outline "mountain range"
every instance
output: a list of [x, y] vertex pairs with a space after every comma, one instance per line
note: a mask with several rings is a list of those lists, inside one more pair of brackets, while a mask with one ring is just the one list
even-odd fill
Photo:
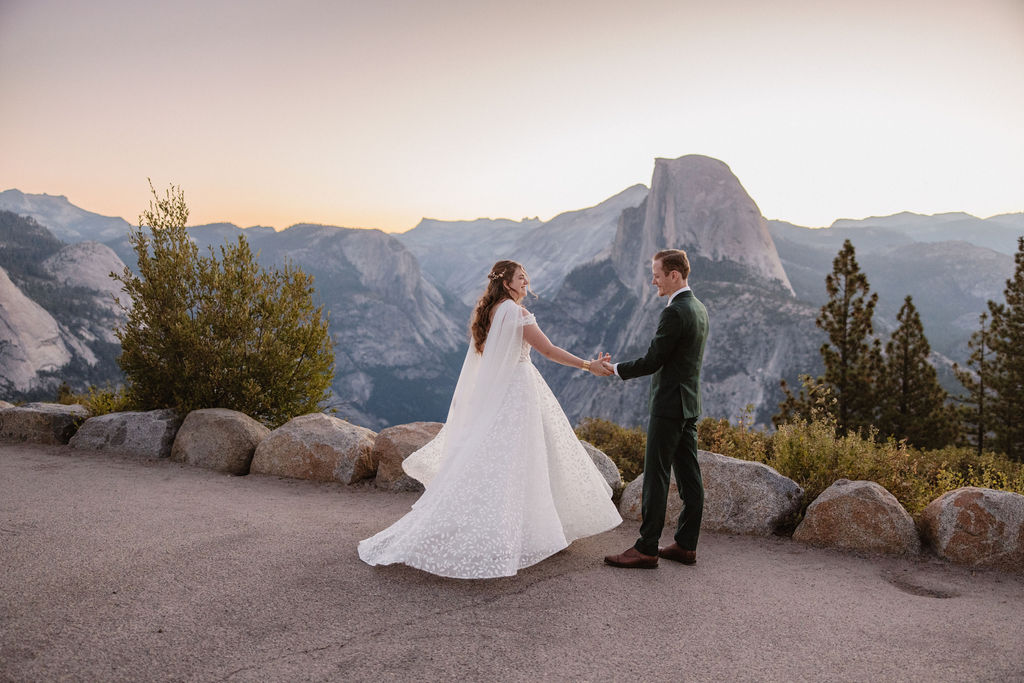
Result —
[[[1011, 275], [1017, 235], [1024, 234], [1024, 213], [981, 219], [960, 213], [929, 216], [906, 213], [857, 221], [838, 220], [829, 228], [814, 229], [766, 219], [727, 165], [709, 157], [690, 155], [675, 159], [656, 159], [650, 188], [637, 184], [590, 208], [566, 212], [547, 221], [494, 219], [451, 221], [425, 219], [403, 234], [300, 223], [285, 230], [218, 224], [189, 227], [189, 234], [201, 245], [215, 246], [244, 234], [264, 264], [281, 264], [286, 258], [314, 276], [318, 299], [328, 312], [337, 363], [331, 403], [342, 417], [372, 428], [416, 420], [443, 420], [467, 343], [466, 331], [472, 307], [493, 261], [508, 257], [526, 265], [536, 296], [525, 301], [551, 340], [583, 357], [605, 350], [621, 361], [644, 353], [662, 304], [650, 284], [650, 255], [664, 247], [687, 248], [692, 264], [691, 286], [710, 311], [711, 331], [704, 366], [705, 414], [735, 418], [751, 403], [758, 421], [766, 424], [780, 400], [779, 379], [819, 372], [822, 335], [814, 321], [825, 298], [824, 279], [844, 238], [853, 240], [861, 267], [879, 298], [876, 329], [886, 337], [906, 293], [913, 295], [934, 350], [933, 359], [949, 388], [956, 389], [947, 366], [966, 359], [966, 343], [988, 299], [1001, 300], [1005, 280]], [[133, 261], [125, 220], [85, 212], [61, 196], [0, 192], [0, 209], [17, 228], [0, 234], [0, 254], [9, 253], [29, 235], [50, 234], [47, 248], [22, 257], [10, 278], [0, 274], [0, 368], [7, 383], [0, 393], [16, 398], [51, 391], [58, 376], [80, 386], [105, 374], [110, 382], [119, 381], [109, 330], [117, 323], [109, 301], [114, 289], [106, 274]], [[647, 382], [601, 381], [575, 370], [534, 358], [572, 421], [590, 415], [629, 425], [645, 423]], [[55, 316], [59, 291], [74, 291], [80, 304]]]
[[86, 384], [117, 380], [121, 376], [115, 360], [121, 348], [112, 331], [122, 318], [112, 299], [118, 289], [106, 273], [125, 266], [109, 247], [95, 242], [64, 243], [32, 218], [0, 210], [0, 397], [11, 399], [53, 398], [62, 379], [66, 377], [81, 388]]

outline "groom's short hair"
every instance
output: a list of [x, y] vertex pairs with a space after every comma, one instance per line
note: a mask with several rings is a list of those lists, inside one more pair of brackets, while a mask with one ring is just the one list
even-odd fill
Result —
[[660, 251], [654, 255], [653, 260], [660, 261], [662, 265], [662, 269], [666, 274], [670, 271], [674, 270], [680, 273], [682, 279], [686, 280], [690, 272], [690, 264], [685, 250], [669, 249]]

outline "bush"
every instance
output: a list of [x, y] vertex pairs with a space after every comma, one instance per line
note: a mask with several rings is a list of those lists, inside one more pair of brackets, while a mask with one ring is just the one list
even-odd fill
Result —
[[596, 418], [584, 418], [576, 429], [576, 434], [579, 439], [587, 441], [608, 455], [618, 468], [625, 483], [630, 483], [643, 471], [644, 456], [646, 443], [646, 432], [639, 427], [625, 428], [607, 420]]
[[892, 493], [911, 514], [916, 516], [933, 500], [948, 491], [964, 486], [979, 486], [1024, 494], [1024, 467], [999, 454], [991, 453], [977, 454], [973, 449], [949, 447], [933, 450], [916, 449], [894, 439], [879, 440], [875, 431], [839, 436], [834, 421], [820, 415], [812, 421], [800, 420], [781, 425], [775, 433], [769, 434], [751, 429], [749, 419], [742, 419], [734, 426], [727, 420], [704, 419], [697, 427], [703, 448], [732, 457], [763, 462], [795, 481], [805, 489], [802, 512], [822, 492], [838, 479], [875, 481]]
[[734, 426], [726, 419], [705, 418], [698, 423], [698, 444], [701, 449], [735, 458], [767, 463], [772, 445], [771, 437], [763, 432], [750, 429], [753, 422], [754, 405], [748, 405], [740, 419], [738, 425]]
[[[876, 432], [838, 434], [834, 420], [820, 410], [811, 421], [801, 419], [781, 425], [775, 433], [752, 429], [752, 409], [748, 408], [735, 425], [726, 419], [705, 418], [698, 425], [698, 438], [701, 449], [731, 457], [764, 463], [797, 482], [806, 491], [799, 514], [800, 518], [809, 504], [838, 479], [875, 481], [892, 493], [912, 515], [917, 516], [932, 501], [946, 492], [965, 486], [976, 486], [1024, 494], [1024, 466], [1000, 454], [987, 452], [980, 455], [972, 448], [953, 447], [931, 450], [916, 449], [894, 439], [879, 440]], [[606, 420], [586, 418], [576, 430], [578, 436], [608, 453], [628, 481], [642, 473], [645, 435], [641, 428], [627, 429]]]
[[315, 412], [326, 398], [333, 375], [333, 350], [322, 307], [314, 308], [312, 277], [286, 263], [282, 270], [265, 270], [259, 266], [243, 235], [236, 244], [221, 246], [219, 260], [214, 249], [204, 258], [184, 228], [189, 213], [181, 190], [173, 186], [162, 200], [156, 195], [129, 238], [138, 259], [138, 277], [127, 268], [121, 275], [110, 274], [122, 284], [131, 301], [122, 305], [127, 321], [116, 332], [123, 348], [118, 362], [126, 376], [129, 400], [141, 409], [175, 408], [181, 415], [198, 408], [227, 408], [240, 411], [274, 428], [296, 415]]
[[95, 386], [89, 386], [87, 392], [77, 394], [72, 392], [68, 384], [64, 381], [58, 389], [57, 402], [68, 405], [77, 403], [85, 406], [93, 417], [110, 413], [127, 411], [134, 409], [122, 386], [114, 388], [108, 386], [102, 389]]

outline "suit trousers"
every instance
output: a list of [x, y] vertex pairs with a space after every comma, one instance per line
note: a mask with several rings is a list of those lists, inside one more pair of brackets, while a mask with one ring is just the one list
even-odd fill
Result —
[[683, 420], [652, 416], [647, 431], [642, 498], [642, 517], [640, 536], [634, 547], [645, 555], [657, 555], [661, 535], [665, 525], [670, 481], [670, 469], [674, 470], [678, 491], [683, 503], [674, 538], [680, 547], [686, 550], [696, 550], [703, 512], [704, 490], [697, 455], [697, 417]]

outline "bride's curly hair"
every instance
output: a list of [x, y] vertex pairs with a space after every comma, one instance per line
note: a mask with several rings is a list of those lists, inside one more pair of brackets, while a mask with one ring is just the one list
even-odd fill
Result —
[[513, 298], [508, 291], [508, 287], [518, 268], [522, 268], [521, 264], [510, 260], [501, 260], [494, 264], [488, 276], [488, 284], [485, 291], [478, 301], [471, 320], [470, 329], [470, 336], [478, 353], [482, 353], [491, 322], [491, 316], [493, 308], [504, 300]]

